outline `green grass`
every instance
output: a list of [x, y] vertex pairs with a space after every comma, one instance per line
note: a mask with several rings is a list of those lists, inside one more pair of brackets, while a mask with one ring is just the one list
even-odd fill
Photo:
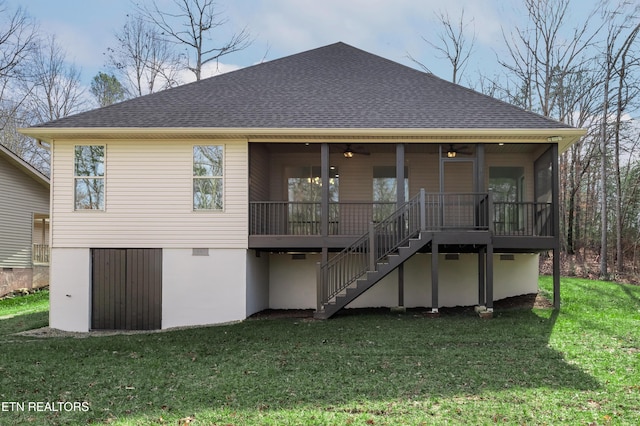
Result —
[[[46, 324], [46, 312], [30, 313], [0, 320], [0, 402], [89, 402], [89, 411], [0, 411], [0, 424], [112, 424], [123, 425], [175, 424], [207, 425], [322, 425], [515, 424], [640, 425], [640, 287], [568, 278], [562, 281], [563, 304], [559, 313], [552, 310], [513, 310], [497, 312], [493, 320], [482, 320], [470, 314], [446, 315], [436, 319], [413, 314], [345, 315], [324, 322], [291, 319], [252, 320], [233, 325], [140, 335], [41, 339], [11, 334], [17, 331]], [[544, 291], [551, 291], [551, 280], [544, 276], [539, 282]], [[6, 301], [0, 301], [0, 316], [4, 310]]]
[[41, 290], [26, 296], [8, 297], [4, 299], [0, 299], [0, 320], [20, 314], [20, 315], [38, 312], [43, 312], [48, 311], [49, 305], [49, 294], [48, 290]]

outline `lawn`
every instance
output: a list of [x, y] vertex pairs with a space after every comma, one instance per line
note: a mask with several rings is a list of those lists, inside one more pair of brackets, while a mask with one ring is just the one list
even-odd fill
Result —
[[[80, 338], [38, 338], [13, 335], [18, 331], [45, 326], [47, 312], [24, 303], [25, 314], [19, 315], [0, 302], [0, 402], [0, 424], [111, 424], [122, 425], [177, 424], [206, 425], [322, 425], [515, 424], [640, 425], [640, 287], [568, 278], [562, 278], [562, 310], [498, 310], [492, 320], [484, 320], [466, 312], [429, 319], [418, 313], [343, 315], [327, 321], [287, 319], [250, 320], [232, 325], [158, 333]], [[551, 290], [551, 280], [545, 276], [539, 281], [543, 291]]]

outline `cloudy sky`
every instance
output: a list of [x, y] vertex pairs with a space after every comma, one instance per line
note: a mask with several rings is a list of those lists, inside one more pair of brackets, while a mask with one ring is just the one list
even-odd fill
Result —
[[[217, 2], [229, 22], [219, 34], [225, 41], [230, 33], [247, 27], [254, 40], [251, 47], [242, 52], [224, 57], [222, 68], [228, 70], [255, 64], [264, 59], [270, 60], [340, 41], [404, 64], [417, 67], [406, 55], [410, 54], [437, 75], [450, 80], [450, 66], [422, 38], [437, 41], [437, 34], [443, 31], [436, 18], [438, 12], [447, 13], [456, 21], [464, 8], [465, 20], [472, 21], [468, 28], [470, 38], [476, 32], [475, 50], [466, 73], [489, 72], [496, 62], [495, 57], [502, 45], [502, 28], [509, 32], [524, 14], [521, 0], [269, 0], [221, 0]], [[126, 16], [134, 10], [133, 1], [126, 0], [5, 0], [5, 6], [12, 10], [21, 5], [38, 22], [43, 33], [54, 34], [66, 49], [69, 57], [81, 68], [84, 81], [89, 82], [98, 71], [105, 70], [105, 53], [109, 46], [114, 46], [114, 32], [120, 29], [126, 20]], [[174, 0], [157, 0], [159, 4], [169, 4]], [[581, 6], [574, 14], [584, 12], [588, 7]], [[583, 0], [574, 2], [575, 6], [584, 4]]]

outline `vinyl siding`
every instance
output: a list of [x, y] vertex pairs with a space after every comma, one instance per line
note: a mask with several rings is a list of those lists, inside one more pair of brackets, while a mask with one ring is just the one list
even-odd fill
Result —
[[0, 267], [31, 267], [31, 257], [33, 218], [34, 213], [49, 214], [49, 190], [8, 161], [0, 155]]
[[266, 148], [262, 145], [254, 143], [250, 145], [249, 157], [249, 161], [251, 173], [250, 188], [250, 201], [264, 201], [269, 200], [269, 154]]
[[[74, 146], [80, 144], [101, 144], [99, 141], [74, 142], [57, 140], [53, 147], [53, 222], [52, 247], [135, 247], [139, 248], [168, 247], [180, 248], [199, 247], [222, 248], [247, 248], [247, 222], [248, 193], [247, 188], [248, 144], [244, 141], [200, 141], [196, 143], [181, 141], [110, 141], [106, 142], [105, 171], [105, 211], [74, 211]], [[192, 211], [192, 153], [194, 144], [224, 144], [224, 211]]]

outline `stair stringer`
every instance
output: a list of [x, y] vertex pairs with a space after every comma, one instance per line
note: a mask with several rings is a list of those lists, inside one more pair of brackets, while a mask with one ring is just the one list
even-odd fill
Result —
[[368, 271], [344, 291], [336, 296], [327, 303], [323, 304], [323, 310], [314, 312], [314, 318], [319, 319], [328, 319], [340, 310], [353, 301], [366, 291], [372, 287], [419, 251], [433, 240], [433, 233], [421, 231], [417, 238], [408, 239], [408, 245], [398, 247], [397, 254], [391, 254], [387, 256], [387, 262], [376, 262], [376, 271]]

